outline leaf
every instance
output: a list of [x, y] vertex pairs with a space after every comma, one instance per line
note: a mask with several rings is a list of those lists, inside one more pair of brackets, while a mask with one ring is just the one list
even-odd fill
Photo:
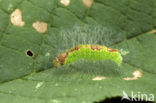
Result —
[[[155, 89], [156, 81], [156, 47], [155, 49], [156, 41], [155, 29], [156, 27], [156, 0], [95, 0], [92, 5], [92, 0], [90, 0], [90, 3], [78, 0], [72, 0], [68, 2], [64, 2], [64, 0], [10, 0], [0, 0], [0, 69], [0, 102], [5, 103], [12, 101], [12, 103], [22, 102], [37, 103], [92, 103], [96, 101], [107, 100], [105, 98], [122, 97], [124, 91], [131, 97], [131, 92], [145, 94], [149, 95], [151, 94], [156, 95], [156, 87]], [[87, 62], [81, 60], [70, 65], [64, 66], [58, 69], [59, 68], [54, 67], [53, 62], [54, 58], [67, 49], [71, 48], [79, 44], [96, 44], [105, 45], [111, 48], [117, 48], [123, 56], [123, 63], [119, 66], [114, 62], [109, 60], [104, 62], [97, 61], [95, 62], [91, 61]], [[18, 25], [21, 23], [22, 21], [22, 25]]]

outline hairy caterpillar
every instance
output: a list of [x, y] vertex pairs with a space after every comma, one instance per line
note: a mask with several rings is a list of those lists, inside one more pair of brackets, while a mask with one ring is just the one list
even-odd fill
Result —
[[67, 52], [62, 53], [57, 57], [54, 59], [54, 64], [57, 68], [58, 67], [62, 65], [68, 64], [78, 61], [80, 59], [91, 60], [95, 61], [93, 60], [102, 60], [100, 61], [108, 60], [112, 60], [118, 64], [119, 66], [122, 61], [122, 58], [120, 53], [119, 53], [117, 49], [112, 49], [105, 47], [107, 46], [93, 45], [78, 45], [80, 46], [75, 46], [75, 47], [68, 50], [65, 51]]

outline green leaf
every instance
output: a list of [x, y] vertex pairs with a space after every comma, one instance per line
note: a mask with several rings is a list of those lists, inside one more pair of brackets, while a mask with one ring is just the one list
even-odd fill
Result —
[[[149, 95], [152, 94], [156, 96], [156, 49], [156, 37], [155, 33], [156, 25], [156, 0], [95, 0], [91, 6], [86, 6], [84, 2], [86, 0], [71, 0], [69, 4], [65, 5], [61, 2], [62, 0], [0, 0], [0, 77], [0, 103], [7, 103], [11, 101], [13, 103], [57, 103], [92, 103], [96, 101], [107, 100], [105, 98], [122, 97], [124, 91], [131, 97], [131, 92], [145, 94]], [[104, 45], [113, 48], [117, 48], [122, 55], [123, 61], [119, 67], [115, 62], [110, 60], [102, 62], [98, 61], [95, 62], [91, 61], [87, 62], [82, 59], [70, 65], [63, 66], [59, 69], [54, 66], [53, 61], [56, 56], [68, 49], [81, 44], [95, 44]], [[18, 13], [12, 16], [15, 11]], [[20, 21], [20, 16], [22, 17]]]

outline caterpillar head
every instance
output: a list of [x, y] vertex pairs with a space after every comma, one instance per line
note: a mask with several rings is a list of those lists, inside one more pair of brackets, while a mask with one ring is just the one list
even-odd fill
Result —
[[59, 59], [56, 57], [54, 60], [54, 66], [56, 67], [60, 67], [61, 65]]
[[54, 65], [57, 67], [59, 67], [64, 64], [66, 57], [67, 57], [67, 53], [63, 53], [61, 54], [57, 57], [54, 59]]

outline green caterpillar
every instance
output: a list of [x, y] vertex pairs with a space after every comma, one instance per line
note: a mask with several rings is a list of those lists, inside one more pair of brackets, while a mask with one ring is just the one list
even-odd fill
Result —
[[59, 56], [54, 59], [54, 65], [57, 67], [61, 67], [59, 66], [64, 65], [72, 63], [78, 61], [80, 59], [91, 60], [95, 61], [96, 60], [102, 60], [100, 61], [108, 60], [112, 60], [118, 64], [119, 65], [120, 65], [122, 61], [122, 57], [120, 53], [119, 53], [117, 49], [112, 49], [105, 47], [107, 46], [93, 45], [78, 45], [80, 46], [75, 46], [75, 47], [68, 50], [67, 49], [65, 53], [61, 53]]

